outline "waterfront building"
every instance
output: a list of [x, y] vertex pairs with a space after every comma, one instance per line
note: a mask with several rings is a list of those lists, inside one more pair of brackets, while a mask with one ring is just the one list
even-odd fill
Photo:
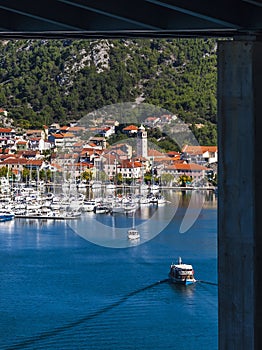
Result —
[[217, 146], [197, 146], [185, 145], [182, 150], [181, 155], [181, 159], [185, 160], [189, 163], [206, 164], [210, 164], [219, 162], [218, 161], [218, 150]]
[[184, 175], [189, 176], [193, 178], [193, 180], [198, 181], [204, 179], [206, 175], [206, 171], [210, 170], [208, 168], [198, 164], [192, 163], [189, 164], [187, 163], [176, 162], [172, 165], [168, 165], [164, 167], [163, 171], [172, 175], [176, 178], [177, 178], [182, 175]]
[[118, 173], [122, 174], [123, 179], [140, 179], [142, 176], [142, 163], [138, 161], [126, 160], [122, 160], [120, 165], [118, 168]]

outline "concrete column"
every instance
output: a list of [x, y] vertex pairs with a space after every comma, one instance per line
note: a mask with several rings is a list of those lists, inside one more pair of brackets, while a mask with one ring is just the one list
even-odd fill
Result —
[[261, 169], [262, 163], [262, 43], [261, 38], [251, 36], [229, 40], [218, 41], [218, 116], [219, 182], [218, 205], [218, 260], [219, 282], [219, 350], [247, 350], [262, 349], [262, 173]]

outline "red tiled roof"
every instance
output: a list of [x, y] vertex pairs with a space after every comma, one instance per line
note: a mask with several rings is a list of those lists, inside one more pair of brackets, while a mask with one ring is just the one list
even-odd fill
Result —
[[27, 161], [27, 165], [30, 165], [41, 166], [43, 162], [43, 160], [39, 160], [33, 159], [34, 160], [29, 160]]
[[175, 156], [180, 156], [180, 153], [175, 151], [171, 151], [167, 152], [168, 156], [174, 157]]
[[65, 137], [61, 134], [51, 134], [57, 139], [62, 139]]
[[29, 134], [41, 133], [44, 131], [40, 129], [33, 130], [35, 129], [28, 129], [26, 132], [27, 136]]
[[40, 153], [38, 150], [21, 150], [17, 152], [16, 155], [20, 157], [29, 156], [35, 156]]
[[157, 150], [151, 149], [149, 149], [148, 152], [148, 156], [151, 157], [161, 157], [165, 156], [165, 153], [163, 153]]
[[40, 141], [41, 139], [41, 137], [31, 137], [29, 138], [28, 139], [28, 140], [33, 141]]
[[[170, 157], [162, 155], [164, 156], [162, 157], [158, 157], [155, 159], [154, 160], [155, 164], [156, 163], [166, 162], [173, 163], [173, 162], [175, 158], [176, 157]], [[180, 157], [179, 158], [180, 160]]]
[[0, 157], [1, 162], [2, 161], [6, 159], [11, 158], [13, 159], [18, 158], [16, 155], [10, 154], [1, 154]]
[[77, 142], [73, 144], [73, 147], [82, 147], [83, 145], [83, 143], [81, 142]]
[[217, 152], [218, 150], [217, 146], [202, 146], [203, 153], [208, 152], [206, 151], [211, 152]]
[[75, 131], [82, 131], [86, 129], [84, 127], [76, 126], [72, 126], [74, 127], [69, 127], [69, 129], [68, 130], [72, 132]]
[[195, 146], [185, 145], [182, 150], [182, 152], [192, 154], [202, 154], [208, 151], [209, 152], [217, 152], [217, 146]]
[[56, 157], [58, 159], [76, 159], [78, 158], [78, 154], [76, 153], [59, 153], [61, 154], [57, 154]]
[[63, 135], [64, 138], [74, 138], [75, 136], [73, 133], [69, 132], [65, 133]]
[[0, 128], [0, 133], [10, 133], [12, 130], [12, 128]]
[[209, 169], [205, 167], [198, 164], [193, 163], [187, 164], [189, 163], [181, 163], [180, 162], [176, 163], [172, 164], [174, 165], [166, 166], [166, 169], [172, 170], [172, 169], [177, 170], [192, 171], [196, 171], [207, 170]]
[[13, 164], [16, 165], [14, 164], [19, 165], [23, 165], [27, 164], [28, 160], [23, 158], [11, 158], [11, 157], [6, 159], [1, 163], [4, 164], [11, 165]]
[[58, 165], [60, 164], [54, 163], [52, 161], [51, 166], [52, 166], [56, 168], [58, 170], [62, 170], [62, 166]]
[[140, 162], [144, 162], [148, 161], [148, 158], [140, 156], [138, 157], [136, 157], [135, 160]]
[[128, 154], [120, 149], [115, 149], [114, 152], [117, 156], [123, 156]]
[[109, 163], [110, 164], [114, 164], [114, 162], [119, 158], [115, 155], [117, 154], [106, 153], [108, 154], [103, 154], [103, 156], [106, 160], [107, 164]]
[[79, 163], [74, 163], [75, 168], [76, 167], [85, 168], [90, 168], [94, 167], [94, 165], [90, 163], [84, 162], [77, 162]]
[[66, 131], [70, 128], [67, 126], [62, 126], [61, 128], [60, 126], [60, 131]]
[[130, 125], [122, 129], [125, 131], [137, 131], [138, 129], [138, 127], [134, 125]]
[[124, 168], [133, 168], [142, 167], [142, 166], [141, 162], [136, 161], [132, 162], [134, 161], [124, 160], [122, 160], [121, 163], [121, 167]]
[[98, 152], [96, 151], [98, 150], [96, 150], [92, 148], [85, 148], [81, 150], [80, 155], [92, 155]]
[[148, 117], [147, 116], [146, 121], [152, 121], [158, 119], [157, 117], [154, 117], [150, 116], [152, 117]]

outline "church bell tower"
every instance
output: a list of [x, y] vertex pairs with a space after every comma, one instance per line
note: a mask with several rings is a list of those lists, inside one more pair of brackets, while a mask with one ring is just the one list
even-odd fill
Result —
[[148, 156], [147, 138], [147, 133], [142, 123], [138, 130], [137, 135], [137, 155], [138, 157], [142, 157], [147, 158]]

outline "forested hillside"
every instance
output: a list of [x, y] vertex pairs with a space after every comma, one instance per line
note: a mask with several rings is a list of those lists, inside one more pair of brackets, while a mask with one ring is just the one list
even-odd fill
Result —
[[[175, 114], [185, 121], [192, 124], [197, 137], [203, 142], [211, 144], [216, 142], [215, 135], [216, 125], [216, 41], [211, 39], [148, 39], [126, 40], [13, 40], [0, 42], [0, 107], [8, 110], [16, 125], [24, 127], [39, 127], [54, 121], [64, 123], [81, 118], [87, 113], [106, 105], [121, 102], [141, 101], [162, 107]], [[197, 123], [203, 124], [202, 128], [195, 127]]]

